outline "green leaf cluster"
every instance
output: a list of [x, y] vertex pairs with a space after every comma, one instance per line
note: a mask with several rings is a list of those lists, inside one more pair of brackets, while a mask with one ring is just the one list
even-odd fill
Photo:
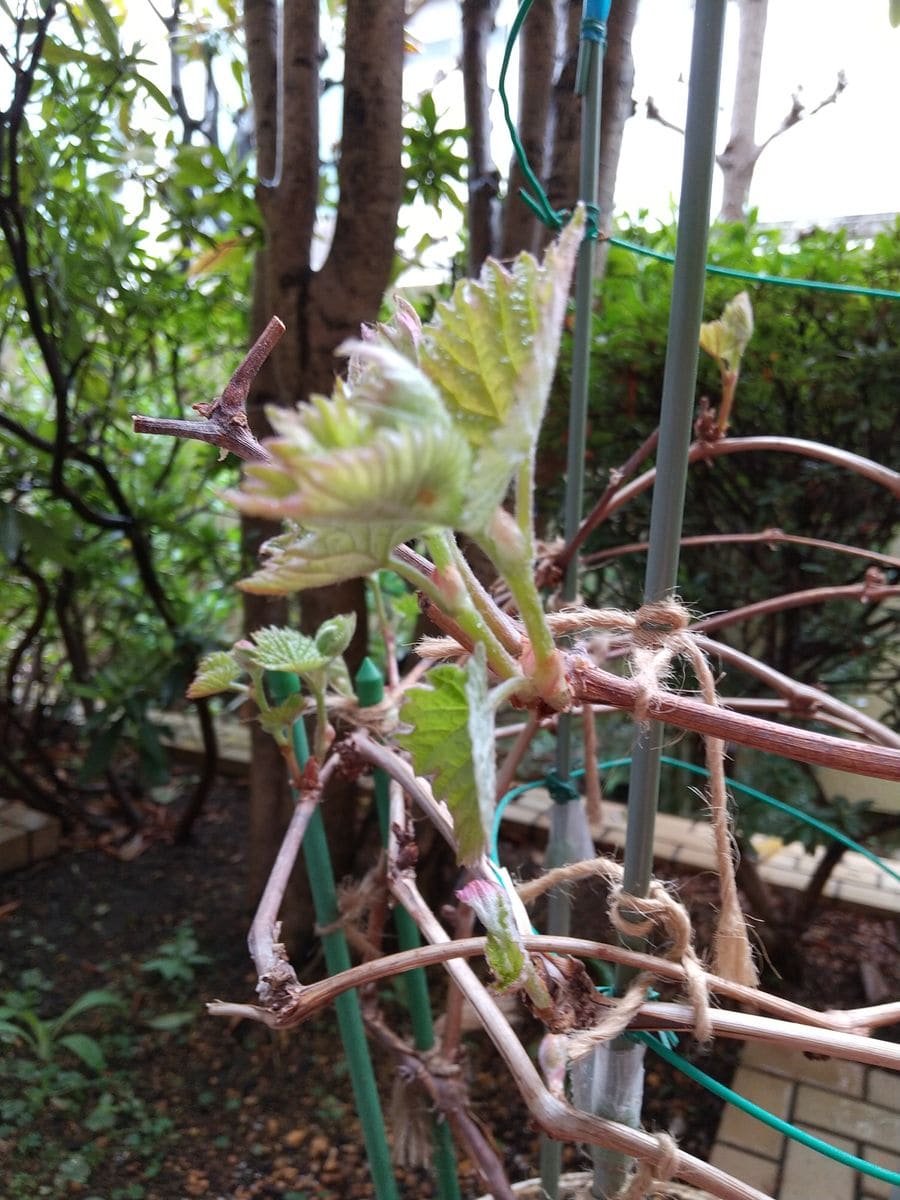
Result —
[[[104, 771], [127, 741], [137, 746], [144, 782], [156, 782], [165, 774], [165, 757], [148, 714], [181, 696], [196, 655], [211, 646], [210, 632], [236, 620], [236, 602], [228, 585], [237, 574], [239, 539], [235, 517], [209, 484], [234, 478], [234, 464], [217, 464], [199, 444], [133, 438], [132, 412], [183, 417], [192, 403], [215, 398], [238, 360], [222, 360], [222, 347], [240, 345], [245, 336], [250, 254], [231, 259], [229, 276], [213, 271], [191, 278], [188, 268], [211, 247], [231, 238], [250, 249], [259, 226], [247, 163], [238, 146], [183, 144], [169, 102], [147, 76], [140, 48], [126, 46], [118, 9], [94, 0], [89, 4], [57, 6], [18, 131], [19, 244], [7, 239], [18, 227], [11, 216], [0, 244], [0, 405], [9, 418], [0, 432], [0, 542], [5, 584], [0, 602], [0, 657], [10, 666], [6, 680], [10, 702], [86, 718], [82, 781]], [[192, 40], [195, 21], [217, 22], [182, 6], [184, 47]], [[214, 57], [224, 62], [237, 51], [220, 22]], [[0, 63], [0, 81], [12, 87], [13, 67]], [[20, 42], [7, 42], [24, 53], [32, 43], [26, 29]]]
[[277, 435], [266, 443], [274, 462], [250, 466], [243, 489], [230, 495], [242, 512], [269, 518], [288, 518], [298, 525], [266, 545], [263, 568], [241, 585], [248, 591], [278, 593], [337, 581], [388, 566], [392, 547], [416, 537], [454, 529], [482, 539], [520, 468], [530, 469], [555, 365], [572, 268], [583, 230], [583, 214], [578, 215], [540, 263], [523, 253], [509, 270], [489, 261], [478, 281], [462, 281], [430, 325], [420, 330], [410, 309], [400, 309], [394, 322], [352, 346], [347, 383], [339, 382], [331, 399], [319, 397], [293, 411], [270, 409], [269, 416]]

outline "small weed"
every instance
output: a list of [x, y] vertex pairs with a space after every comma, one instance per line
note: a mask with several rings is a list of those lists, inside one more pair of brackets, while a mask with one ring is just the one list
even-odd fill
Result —
[[194, 985], [198, 967], [205, 966], [212, 961], [209, 956], [201, 952], [195, 932], [188, 922], [178, 927], [172, 939], [161, 944], [154, 956], [143, 963], [140, 968], [143, 973], [154, 974], [179, 997], [186, 997]]

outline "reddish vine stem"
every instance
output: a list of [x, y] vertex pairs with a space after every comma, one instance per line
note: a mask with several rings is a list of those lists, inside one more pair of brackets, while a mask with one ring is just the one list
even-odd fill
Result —
[[610, 472], [610, 482], [590, 512], [583, 520], [576, 534], [555, 559], [555, 563], [559, 570], [564, 573], [570, 561], [577, 553], [589, 535], [608, 515], [610, 503], [624, 482], [631, 477], [643, 461], [655, 452], [659, 438], [658, 427], [645, 440], [621, 467]]
[[808, 605], [839, 599], [857, 599], [861, 602], [877, 602], [900, 593], [900, 585], [889, 585], [867, 581], [859, 584], [836, 585], [783, 594], [691, 622], [691, 631], [709, 633], [723, 627], [757, 617]]
[[[736, 453], [751, 452], [780, 452], [791, 453], [828, 462], [860, 475], [885, 488], [895, 497], [900, 497], [900, 473], [864, 457], [835, 447], [803, 439], [780, 437], [755, 436], [743, 438], [725, 438], [715, 441], [694, 441], [689, 450], [690, 464]], [[608, 516], [651, 487], [655, 480], [656, 472], [654, 467], [618, 490], [610, 502], [604, 515]]]
[[[770, 528], [756, 532], [701, 535], [693, 535], [682, 538], [680, 543], [682, 547], [729, 544], [759, 544], [768, 545], [787, 544], [804, 546], [861, 558], [885, 568], [900, 569], [900, 558], [894, 556], [828, 540], [789, 534], [777, 528]], [[649, 542], [636, 542], [613, 547], [584, 556], [581, 563], [584, 568], [595, 566], [611, 559], [646, 551], [649, 546]]]
[[[667, 691], [661, 691], [645, 699], [648, 718], [799, 761], [888, 780], [900, 780], [900, 751], [876, 745], [847, 740], [743, 715], [723, 708], [713, 708], [702, 702]], [[601, 702], [632, 711], [643, 698], [638, 683], [599, 669], [584, 659], [569, 659], [569, 676], [575, 699], [581, 702]]]

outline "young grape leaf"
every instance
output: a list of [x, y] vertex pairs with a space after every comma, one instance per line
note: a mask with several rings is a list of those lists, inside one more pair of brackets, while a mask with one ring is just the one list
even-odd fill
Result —
[[417, 526], [399, 523], [395, 526], [333, 528], [319, 531], [303, 531], [295, 528], [264, 543], [261, 551], [263, 562], [261, 568], [237, 585], [244, 591], [261, 594], [284, 594], [367, 575], [388, 565], [392, 549], [417, 533]]
[[497, 983], [502, 990], [518, 985], [525, 965], [525, 952], [509, 901], [503, 890], [495, 883], [480, 879], [473, 879], [457, 893], [458, 899], [471, 907], [487, 933], [486, 958]]
[[320, 669], [327, 663], [329, 657], [321, 652], [313, 639], [296, 630], [276, 627], [267, 627], [250, 633], [255, 646], [251, 656], [259, 667], [266, 670], [279, 670], [301, 675]]
[[207, 655], [201, 660], [194, 678], [186, 694], [190, 700], [213, 695], [229, 690], [231, 686], [243, 673], [243, 669], [230, 652], [216, 651]]
[[436, 796], [446, 802], [453, 817], [459, 861], [464, 864], [475, 864], [487, 846], [494, 811], [495, 791], [493, 712], [487, 700], [487, 684], [484, 648], [480, 646], [465, 670], [453, 665], [435, 667], [428, 673], [428, 686], [412, 688], [407, 693], [401, 712], [402, 720], [413, 726], [411, 732], [398, 735], [397, 741], [411, 752], [416, 773], [432, 776]]
[[294, 692], [280, 705], [275, 705], [266, 710], [260, 710], [256, 716], [262, 729], [279, 741], [287, 736], [294, 723], [303, 712], [306, 706], [307, 698], [302, 692]]
[[423, 330], [419, 356], [423, 370], [439, 387], [454, 423], [476, 451], [467, 506], [459, 528], [477, 535], [504, 496], [517, 469], [533, 453], [553, 378], [572, 271], [584, 229], [584, 210], [579, 211], [539, 264], [528, 254], [519, 255], [510, 272], [489, 259], [478, 281], [464, 280], [457, 285], [450, 303], [439, 305], [435, 321]]
[[388, 525], [393, 527], [402, 522], [411, 525], [415, 533], [437, 526], [455, 527], [472, 474], [471, 455], [466, 442], [457, 432], [431, 424], [406, 424], [402, 428], [373, 430], [366, 445], [334, 450], [326, 454], [303, 455], [296, 446], [290, 446], [290, 461], [285, 461], [285, 444], [269, 445], [282, 459], [282, 463], [249, 466], [244, 489], [229, 496], [243, 512], [274, 519], [292, 517], [308, 528]]
[[494, 260], [487, 261], [478, 280], [460, 280], [449, 303], [438, 305], [436, 319], [424, 329], [419, 353], [423, 371], [439, 386], [452, 416], [473, 443], [481, 444], [493, 431], [511, 421], [526, 424], [531, 435], [536, 435], [554, 371], [571, 274], [584, 229], [584, 211], [579, 211], [539, 265], [527, 252], [519, 255], [509, 272]]

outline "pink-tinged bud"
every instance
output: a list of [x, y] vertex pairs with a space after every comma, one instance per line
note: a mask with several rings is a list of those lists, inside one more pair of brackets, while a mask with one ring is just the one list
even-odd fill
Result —
[[496, 919], [505, 897], [501, 888], [495, 883], [480, 879], [473, 879], [455, 894], [458, 899], [472, 908], [478, 918], [488, 930], [496, 923]]
[[566, 1039], [564, 1035], [548, 1033], [541, 1040], [538, 1051], [538, 1060], [548, 1088], [552, 1095], [558, 1098], [565, 1099], [566, 1060]]

